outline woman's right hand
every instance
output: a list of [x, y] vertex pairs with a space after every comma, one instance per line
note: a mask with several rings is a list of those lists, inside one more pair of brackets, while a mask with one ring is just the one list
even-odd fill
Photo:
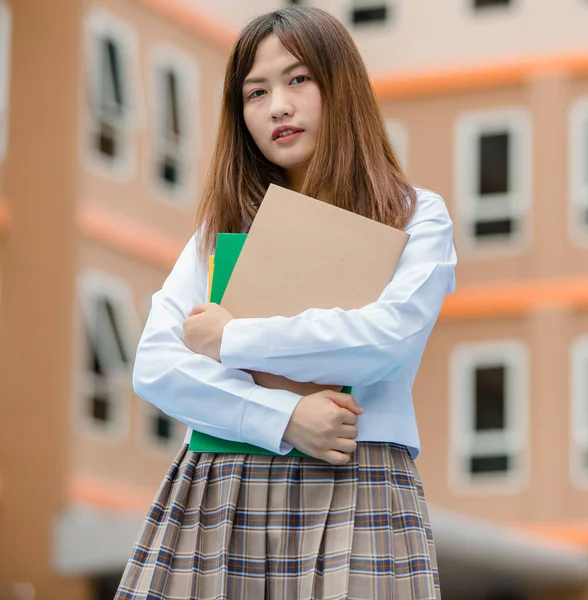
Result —
[[293, 413], [284, 435], [284, 440], [302, 452], [308, 455], [335, 465], [344, 465], [350, 461], [350, 455], [356, 450], [357, 444], [355, 440], [358, 434], [357, 425], [359, 415], [365, 410], [357, 404], [351, 395], [327, 390], [304, 397], [299, 402]]

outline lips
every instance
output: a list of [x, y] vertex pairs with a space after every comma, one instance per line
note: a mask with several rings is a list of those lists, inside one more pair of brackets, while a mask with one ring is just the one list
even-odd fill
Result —
[[276, 140], [281, 137], [287, 137], [288, 133], [292, 134], [297, 133], [303, 132], [304, 130], [300, 128], [289, 125], [284, 125], [286, 126], [281, 126], [276, 128], [272, 133], [272, 140]]

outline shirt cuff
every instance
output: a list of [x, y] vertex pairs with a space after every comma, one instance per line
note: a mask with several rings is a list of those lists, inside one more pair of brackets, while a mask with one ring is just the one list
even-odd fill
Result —
[[285, 390], [277, 390], [260, 387], [256, 387], [249, 396], [246, 402], [241, 425], [241, 437], [242, 441], [265, 449], [278, 454], [285, 455], [294, 448], [282, 439], [291, 417], [302, 396], [293, 393]]
[[[257, 321], [261, 321], [264, 319], [240, 319], [234, 318], [224, 327], [219, 354], [220, 361], [225, 367], [234, 369], [264, 371], [263, 366], [264, 357], [263, 354], [265, 345], [264, 343], [261, 326], [255, 327]], [[260, 336], [252, 336], [251, 332], [256, 329], [260, 332]]]

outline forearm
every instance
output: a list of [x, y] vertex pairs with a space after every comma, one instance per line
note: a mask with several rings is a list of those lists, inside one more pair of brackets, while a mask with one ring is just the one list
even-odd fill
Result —
[[428, 272], [422, 271], [422, 280], [411, 297], [400, 294], [357, 310], [310, 310], [294, 318], [248, 319], [235, 320], [228, 325], [221, 349], [221, 362], [229, 367], [268, 372], [298, 381], [310, 381], [323, 384], [352, 386], [365, 385], [394, 378], [410, 356], [422, 353], [439, 312], [453, 271], [453, 265], [435, 264]]
[[133, 387], [137, 394], [167, 414], [196, 430], [220, 438], [253, 444], [277, 453], [286, 453], [292, 448], [281, 440], [300, 396], [282, 390], [271, 390], [255, 385], [250, 375], [239, 370], [229, 369], [209, 358], [195, 354], [188, 349], [173, 342], [161, 344], [155, 338], [143, 341], [139, 346], [133, 372]]

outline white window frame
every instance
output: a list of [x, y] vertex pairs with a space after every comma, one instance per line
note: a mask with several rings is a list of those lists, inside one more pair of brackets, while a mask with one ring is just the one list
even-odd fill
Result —
[[[527, 484], [529, 475], [528, 418], [529, 370], [527, 350], [523, 342], [515, 340], [478, 343], [465, 343], [456, 347], [451, 355], [450, 400], [450, 451], [449, 480], [450, 486], [456, 493], [492, 493], [501, 494], [518, 492]], [[474, 431], [474, 418], [475, 400], [470, 393], [473, 388], [476, 367], [503, 365], [508, 368], [505, 395], [505, 430], [478, 432]], [[508, 455], [512, 465], [508, 472], [472, 475], [469, 471], [469, 462], [472, 457], [491, 456], [501, 452]]]
[[588, 223], [582, 225], [578, 213], [582, 211], [588, 211], [588, 173], [586, 167], [588, 159], [588, 95], [574, 101], [570, 107], [568, 123], [570, 200], [568, 213], [569, 235], [574, 243], [584, 247], [588, 246]]
[[588, 489], [588, 466], [583, 466], [583, 455], [588, 455], [588, 333], [576, 339], [571, 348], [571, 372], [570, 376], [571, 384], [571, 420], [570, 424], [571, 432], [571, 459], [570, 463], [571, 473], [571, 478], [575, 486], [584, 489]]
[[[136, 135], [141, 116], [139, 109], [139, 45], [137, 37], [130, 24], [103, 9], [98, 8], [90, 11], [85, 18], [84, 27], [84, 53], [85, 59], [83, 116], [82, 139], [83, 161], [89, 169], [100, 176], [117, 181], [129, 181], [134, 177], [136, 165], [135, 149], [136, 143]], [[107, 36], [113, 39], [121, 51], [121, 84], [123, 88], [126, 105], [121, 116], [117, 121], [117, 126], [121, 132], [120, 141], [120, 156], [111, 160], [104, 157], [93, 145], [93, 138], [97, 129], [92, 107], [100, 105], [101, 75], [101, 53], [100, 40]]]
[[10, 83], [11, 59], [12, 18], [11, 11], [8, 5], [0, 0], [0, 163], [4, 160], [7, 151], [8, 141], [9, 115]]
[[[381, 31], [385, 31], [393, 26], [398, 20], [399, 5], [398, 0], [348, 0], [347, 7], [347, 17], [342, 20], [347, 21], [349, 27], [353, 30], [353, 34], [360, 34], [364, 31], [372, 34], [374, 30]], [[380, 4], [385, 4], [388, 8], [388, 16], [385, 22], [380, 22], [368, 23], [359, 25], [353, 22], [352, 17], [352, 13], [354, 9], [363, 7], [370, 8]]]
[[[82, 344], [81, 352], [83, 356], [81, 363], [77, 388], [77, 426], [84, 435], [110, 441], [122, 441], [130, 435], [130, 410], [132, 394], [132, 366], [139, 330], [138, 317], [134, 308], [132, 292], [128, 284], [123, 280], [98, 270], [88, 269], [78, 277], [78, 291], [82, 317], [84, 324], [80, 340]], [[96, 299], [106, 296], [115, 307], [120, 318], [117, 322], [125, 352], [129, 360], [129, 365], [114, 374], [109, 389], [114, 399], [112, 406], [113, 416], [109, 423], [97, 424], [88, 411], [89, 406], [88, 399], [95, 386], [94, 375], [87, 370], [89, 349], [87, 335], [91, 335], [96, 319]], [[114, 339], [102, 336], [99, 341], [107, 347], [115, 343]]]
[[402, 170], [406, 173], [408, 173], [408, 163], [409, 141], [408, 129], [404, 123], [396, 119], [390, 118], [386, 118], [385, 123], [388, 137], [399, 160]]
[[[455, 121], [454, 166], [454, 185], [456, 196], [456, 211], [460, 224], [462, 248], [479, 257], [491, 257], [518, 254], [528, 249], [531, 243], [532, 233], [531, 225], [532, 165], [532, 128], [530, 114], [526, 109], [517, 107], [505, 107], [501, 109], [473, 111], [463, 114]], [[482, 197], [477, 190], [480, 175], [478, 150], [480, 136], [499, 132], [509, 131], [512, 151], [509, 155], [510, 192]], [[472, 223], [486, 219], [512, 218], [519, 221], [518, 233], [509, 237], [499, 236], [487, 239], [476, 238], [472, 230]]]
[[[152, 110], [151, 115], [151, 158], [149, 171], [151, 175], [151, 183], [155, 190], [156, 198], [175, 207], [192, 209], [195, 196], [197, 165], [196, 159], [200, 150], [199, 119], [199, 69], [197, 64], [189, 55], [170, 45], [160, 44], [152, 49], [149, 61], [150, 65]], [[184, 165], [185, 184], [174, 188], [166, 185], [157, 174], [157, 167], [166, 142], [160, 132], [165, 120], [165, 91], [161, 86], [160, 72], [168, 69], [173, 69], [182, 83], [178, 98], [182, 110], [181, 121], [184, 132], [184, 142], [176, 149], [180, 163]]]

